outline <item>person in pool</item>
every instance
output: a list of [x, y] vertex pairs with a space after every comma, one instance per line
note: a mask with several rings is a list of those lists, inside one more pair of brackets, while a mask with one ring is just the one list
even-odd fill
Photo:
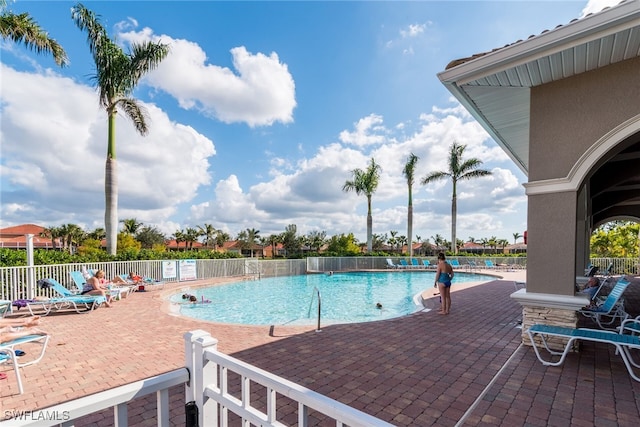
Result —
[[447, 315], [449, 312], [451, 304], [450, 289], [451, 285], [451, 281], [454, 275], [452, 266], [446, 262], [444, 253], [439, 253], [436, 273], [434, 287], [438, 287], [440, 293], [441, 303], [441, 307], [439, 314]]

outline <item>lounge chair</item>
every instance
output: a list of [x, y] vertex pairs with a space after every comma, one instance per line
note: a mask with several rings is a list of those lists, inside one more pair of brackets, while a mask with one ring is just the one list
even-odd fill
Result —
[[428, 269], [431, 268], [435, 268], [435, 266], [431, 264], [429, 260], [427, 259], [423, 259], [422, 262], [424, 267]]
[[[640, 364], [634, 361], [631, 354], [631, 350], [640, 350], [640, 339], [637, 335], [625, 334], [628, 328], [622, 326], [619, 333], [617, 332], [585, 328], [575, 329], [571, 328], [538, 324], [534, 324], [528, 329], [527, 333], [531, 341], [538, 360], [545, 366], [558, 366], [563, 363], [569, 351], [572, 349], [574, 341], [581, 340], [586, 341], [599, 342], [614, 345], [616, 348], [616, 353], [620, 355], [631, 377], [636, 381], [640, 381], [640, 377], [634, 372], [634, 368], [640, 368]], [[550, 349], [547, 340], [548, 337], [552, 337], [568, 339], [563, 351], [557, 351]], [[560, 359], [555, 362], [546, 359], [542, 357], [534, 339], [535, 336], [539, 336], [542, 343], [548, 353], [555, 356], [560, 355]], [[624, 326], [628, 320], [622, 323]], [[634, 322], [635, 319], [628, 319]]]
[[398, 267], [406, 269], [410, 267], [410, 266], [405, 259], [400, 259], [399, 262], [400, 263]]
[[0, 300], [0, 318], [3, 318], [7, 313], [11, 312], [11, 309], [12, 301], [8, 300]]
[[[133, 289], [129, 286], [124, 286], [110, 285], [107, 292], [112, 298], [117, 300], [121, 298], [126, 298]], [[86, 284], [86, 279], [81, 271], [71, 271], [70, 275], [75, 285], [78, 290], [77, 294], [81, 294], [83, 292], [84, 284]]]
[[460, 268], [461, 266], [461, 265], [457, 259], [453, 259], [449, 261], [450, 265], [454, 268]]
[[421, 266], [421, 265], [416, 258], [411, 258], [412, 267], [415, 268], [420, 268]]
[[63, 286], [54, 279], [49, 278], [39, 280], [37, 285], [43, 288], [49, 288], [55, 291], [60, 296], [44, 300], [31, 300], [25, 304], [31, 315], [35, 315], [32, 309], [38, 308], [44, 311], [42, 315], [47, 315], [53, 310], [57, 311], [72, 308], [79, 313], [90, 311], [98, 307], [107, 301], [105, 297], [92, 295], [79, 295], [75, 294]]
[[[26, 336], [2, 343], [0, 343], [0, 363], [10, 362], [13, 366], [20, 394], [24, 394], [24, 390], [19, 370], [19, 368], [37, 363], [43, 358], [49, 339], [49, 335], [28, 335]], [[21, 346], [30, 343], [39, 343], [41, 347], [40, 353], [33, 360], [26, 362], [19, 362], [16, 353], [15, 346], [20, 345]]]
[[486, 260], [484, 261], [485, 265], [485, 268], [495, 270], [497, 268], [495, 264], [490, 260]]
[[624, 309], [624, 305], [621, 299], [622, 295], [628, 286], [630, 282], [624, 278], [620, 278], [615, 285], [605, 300], [600, 305], [589, 306], [577, 311], [586, 317], [596, 322], [600, 328], [613, 330], [615, 328], [614, 324], [617, 320], [624, 321], [630, 316]]
[[386, 267], [392, 269], [397, 269], [398, 267], [398, 265], [394, 264], [390, 258], [387, 258], [386, 261]]

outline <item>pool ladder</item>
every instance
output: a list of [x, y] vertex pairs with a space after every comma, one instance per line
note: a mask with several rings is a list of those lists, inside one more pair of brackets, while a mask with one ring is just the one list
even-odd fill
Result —
[[321, 318], [321, 297], [319, 289], [315, 286], [314, 287], [313, 292], [311, 298], [310, 304], [308, 312], [308, 316], [310, 319], [314, 298], [314, 296], [317, 296], [318, 301], [317, 320], [317, 325], [316, 332], [320, 332], [321, 330], [321, 324], [320, 326]]

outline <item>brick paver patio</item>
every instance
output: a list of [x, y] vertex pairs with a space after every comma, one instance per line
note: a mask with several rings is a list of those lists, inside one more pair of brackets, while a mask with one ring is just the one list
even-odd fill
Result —
[[[543, 367], [530, 347], [520, 345], [521, 307], [508, 296], [515, 291], [513, 279], [505, 278], [454, 292], [451, 315], [443, 316], [431, 311], [385, 321], [356, 324], [324, 326], [321, 332], [315, 332], [312, 327], [262, 327], [213, 324], [170, 315], [161, 295], [172, 290], [137, 293], [109, 308], [101, 308], [91, 313], [50, 315], [42, 320], [42, 327], [52, 335], [44, 360], [21, 370], [26, 392], [19, 396], [13, 373], [6, 365], [0, 365], [0, 371], [8, 373], [8, 379], [0, 380], [0, 415], [4, 418], [13, 411], [38, 409], [169, 371], [184, 366], [183, 334], [189, 330], [203, 329], [219, 340], [219, 350], [399, 426], [549, 426], [637, 426], [640, 421], [640, 384], [630, 378], [620, 358], [608, 346], [585, 343], [580, 353], [571, 354], [562, 367]], [[155, 397], [137, 399], [129, 404], [129, 423], [133, 426], [155, 425]], [[184, 387], [176, 387], [171, 391], [172, 425], [184, 425]], [[113, 426], [112, 410], [106, 410], [79, 420], [75, 426]], [[626, 302], [635, 304], [640, 291], [634, 289]], [[179, 291], [185, 284], [173, 285], [173, 291]], [[0, 423], [10, 427], [11, 420]]]

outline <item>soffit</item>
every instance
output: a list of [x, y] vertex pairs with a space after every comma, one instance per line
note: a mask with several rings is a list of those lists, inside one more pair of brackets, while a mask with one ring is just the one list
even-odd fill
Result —
[[478, 121], [521, 169], [524, 173], [528, 175], [529, 139], [529, 110], [530, 88], [563, 79], [629, 59], [640, 56], [640, 0], [627, 0], [615, 6], [529, 38], [492, 51], [453, 61], [448, 65], [446, 70], [438, 74], [439, 79]]

